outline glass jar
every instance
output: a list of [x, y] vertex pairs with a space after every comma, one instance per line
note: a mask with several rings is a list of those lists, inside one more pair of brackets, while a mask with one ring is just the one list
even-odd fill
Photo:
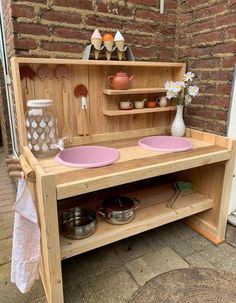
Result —
[[57, 145], [58, 140], [57, 133], [56, 119], [53, 110], [53, 101], [45, 99], [37, 99], [33, 100], [29, 100], [27, 103], [26, 122], [26, 134], [28, 142], [28, 147], [36, 157], [49, 157], [54, 155], [58, 152]]

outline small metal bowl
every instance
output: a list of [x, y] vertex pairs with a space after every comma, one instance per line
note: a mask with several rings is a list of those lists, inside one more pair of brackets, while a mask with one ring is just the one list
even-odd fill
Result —
[[61, 231], [62, 235], [67, 238], [72, 239], [83, 239], [88, 237], [94, 233], [96, 228], [96, 212], [90, 209], [80, 208], [81, 207], [77, 207], [70, 209], [62, 214], [60, 219]]

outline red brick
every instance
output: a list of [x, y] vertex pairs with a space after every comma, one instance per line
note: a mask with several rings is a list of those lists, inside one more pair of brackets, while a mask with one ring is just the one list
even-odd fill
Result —
[[212, 71], [201, 71], [198, 75], [201, 80], [208, 80], [208, 79], [220, 81], [231, 81], [232, 79], [232, 72], [227, 71], [223, 71], [216, 70]]
[[49, 51], [64, 52], [75, 53], [79, 53], [83, 51], [83, 46], [79, 44], [75, 43], [71, 43], [55, 42], [43, 42], [42, 44], [42, 48]]
[[173, 10], [177, 9], [177, 1], [175, 0], [165, 0], [165, 10], [168, 10], [173, 9]]
[[[137, 9], [136, 12], [135, 16], [138, 18], [144, 19], [147, 20], [152, 20], [159, 23], [161, 21], [160, 18], [160, 14], [158, 11], [156, 11], [145, 9]], [[164, 20], [164, 16], [164, 15], [161, 15], [162, 17]]]
[[197, 23], [190, 24], [186, 26], [185, 32], [188, 33], [193, 33], [198, 32], [204, 30], [210, 29], [214, 29], [215, 27], [215, 20], [206, 20], [208, 21], [195, 22]]
[[216, 15], [217, 14], [223, 13], [225, 10], [224, 4], [223, 3], [219, 3], [219, 4], [212, 5], [211, 7], [206, 8], [206, 7], [199, 9], [196, 11], [195, 12], [195, 16], [198, 20], [198, 18], [202, 18]]
[[217, 122], [217, 121], [212, 122], [208, 121], [209, 122], [206, 122], [205, 126], [205, 130], [209, 132], [213, 132], [213, 133], [225, 135], [226, 133], [226, 125], [222, 123]]
[[200, 92], [203, 93], [217, 93], [217, 88], [216, 83], [201, 83], [200, 86]]
[[193, 18], [193, 17], [192, 13], [182, 13], [180, 16], [180, 22], [181, 24], [187, 22], [191, 21]]
[[78, 9], [91, 10], [93, 9], [92, 5], [92, 1], [88, 0], [54, 0], [54, 5], [69, 7], [73, 7]]
[[49, 21], [53, 21], [62, 23], [79, 24], [81, 23], [81, 15], [76, 13], [73, 13], [73, 14], [61, 11], [56, 11], [51, 10], [47, 11], [43, 11], [42, 14], [42, 19], [45, 19]]
[[72, 29], [59, 27], [55, 27], [53, 31], [54, 36], [61, 37], [59, 38], [77, 39], [86, 40], [90, 40], [92, 33], [91, 31], [86, 30]]
[[231, 53], [236, 52], [236, 43], [234, 42], [227, 42], [229, 43], [224, 42], [221, 44], [219, 44], [212, 47], [213, 52], [214, 54], [219, 53]]
[[214, 68], [220, 66], [220, 59], [218, 58], [212, 58], [208, 59], [204, 59], [196, 60], [191, 62], [191, 67], [194, 68]]
[[235, 56], [231, 56], [233, 57], [228, 57], [224, 58], [223, 65], [225, 68], [233, 68], [236, 62], [236, 60]]
[[219, 107], [228, 108], [229, 106], [229, 96], [228, 98], [224, 97], [218, 98], [220, 97], [213, 97], [211, 98], [213, 99], [209, 100], [209, 104], [212, 105], [221, 106]]
[[235, 27], [229, 28], [228, 28], [226, 32], [226, 36], [228, 39], [233, 38], [235, 38], [236, 36], [236, 25]]
[[16, 36], [14, 39], [14, 47], [17, 49], [27, 50], [32, 49], [36, 49], [38, 45], [37, 46], [37, 42], [33, 39], [29, 38], [24, 38], [18, 39]]
[[223, 39], [223, 32], [221, 31], [214, 31], [216, 32], [203, 33], [194, 35], [193, 39], [194, 43], [194, 44], [203, 43], [211, 43], [217, 41], [222, 41]]
[[218, 26], [227, 25], [231, 25], [229, 24], [235, 25], [235, 13], [233, 13], [233, 14], [221, 16], [218, 16], [216, 20], [216, 25]]
[[156, 31], [154, 26], [149, 23], [144, 23], [126, 22], [124, 25], [125, 30], [127, 30], [132, 31], [130, 30], [142, 32], [153, 33]]
[[176, 60], [176, 56], [175, 49], [170, 49], [172, 50], [160, 50], [159, 55], [160, 60], [171, 61]]
[[156, 6], [156, 0], [144, 0], [146, 1], [140, 0], [129, 0], [129, 2], [136, 4], [140, 4], [148, 6]]
[[236, 8], [236, 0], [230, 0], [228, 4], [231, 9], [234, 8]]
[[175, 35], [176, 28], [175, 26], [161, 25], [159, 30], [162, 35]]
[[166, 15], [166, 21], [172, 23], [176, 24], [177, 18], [177, 14], [175, 13], [173, 14], [169, 13], [167, 14]]
[[86, 24], [90, 26], [98, 27], [111, 28], [116, 28], [122, 29], [123, 25], [122, 21], [116, 19], [110, 18], [103, 16], [89, 15], [86, 20]]
[[49, 34], [49, 30], [48, 26], [46, 26], [38, 24], [19, 23], [15, 21], [14, 23], [13, 21], [13, 31], [14, 33], [23, 34], [41, 35], [47, 35]]
[[34, 11], [32, 7], [29, 7], [24, 5], [12, 4], [11, 7], [11, 11], [12, 17], [18, 17], [33, 18], [34, 16]]
[[228, 83], [222, 83], [224, 84], [219, 84], [218, 86], [218, 90], [220, 94], [227, 95], [229, 95], [231, 91], [231, 85]]
[[145, 58], [146, 60], [150, 60], [150, 58], [157, 58], [157, 53], [155, 48], [144, 48], [132, 47], [132, 51], [136, 59], [137, 58]]
[[149, 36], [139, 36], [134, 38], [134, 44], [137, 45], [146, 45], [146, 46], [150, 45], [159, 46], [163, 46], [164, 42], [163, 39], [157, 37]]

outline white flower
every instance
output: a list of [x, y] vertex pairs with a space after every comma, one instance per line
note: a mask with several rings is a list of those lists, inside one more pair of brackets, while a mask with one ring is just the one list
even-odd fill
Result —
[[172, 90], [173, 84], [173, 82], [172, 81], [168, 81], [164, 84], [166, 85], [164, 86], [166, 90]]
[[189, 86], [188, 91], [189, 95], [193, 97], [194, 97], [198, 94], [199, 90], [199, 89], [200, 88], [195, 85], [191, 86]]
[[178, 83], [178, 85], [179, 85], [183, 87], [183, 88], [186, 87], [186, 83], [184, 81], [180, 81], [176, 83]]
[[181, 91], [182, 85], [181, 87], [180, 82], [173, 82], [172, 92], [173, 91], [175, 93], [179, 93]]
[[174, 98], [178, 95], [176, 93], [171, 90], [168, 90], [166, 96], [168, 99]]
[[186, 75], [185, 73], [183, 78], [185, 82], [190, 81], [192, 81], [195, 76], [194, 73], [190, 72], [187, 72]]
[[185, 95], [185, 103], [186, 105], [190, 104], [192, 100], [191, 96], [187, 95]]

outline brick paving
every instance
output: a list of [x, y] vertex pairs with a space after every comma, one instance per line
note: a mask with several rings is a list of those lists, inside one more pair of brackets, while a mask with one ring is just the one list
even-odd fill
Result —
[[[137, 289], [143, 285], [152, 278], [164, 272], [179, 268], [198, 267], [209, 267], [236, 273], [236, 249], [231, 236], [231, 242], [215, 246], [185, 225], [180, 221], [172, 223], [94, 250], [69, 259], [62, 262], [64, 287], [65, 303], [125, 303]], [[46, 303], [43, 289], [40, 281], [37, 282], [29, 293], [25, 295], [20, 294], [18, 290], [10, 281], [10, 267], [12, 232], [13, 218], [12, 208], [15, 198], [15, 186], [8, 177], [5, 163], [4, 162], [4, 154], [0, 149], [0, 168], [1, 172], [0, 187], [0, 292], [0, 303]]]

